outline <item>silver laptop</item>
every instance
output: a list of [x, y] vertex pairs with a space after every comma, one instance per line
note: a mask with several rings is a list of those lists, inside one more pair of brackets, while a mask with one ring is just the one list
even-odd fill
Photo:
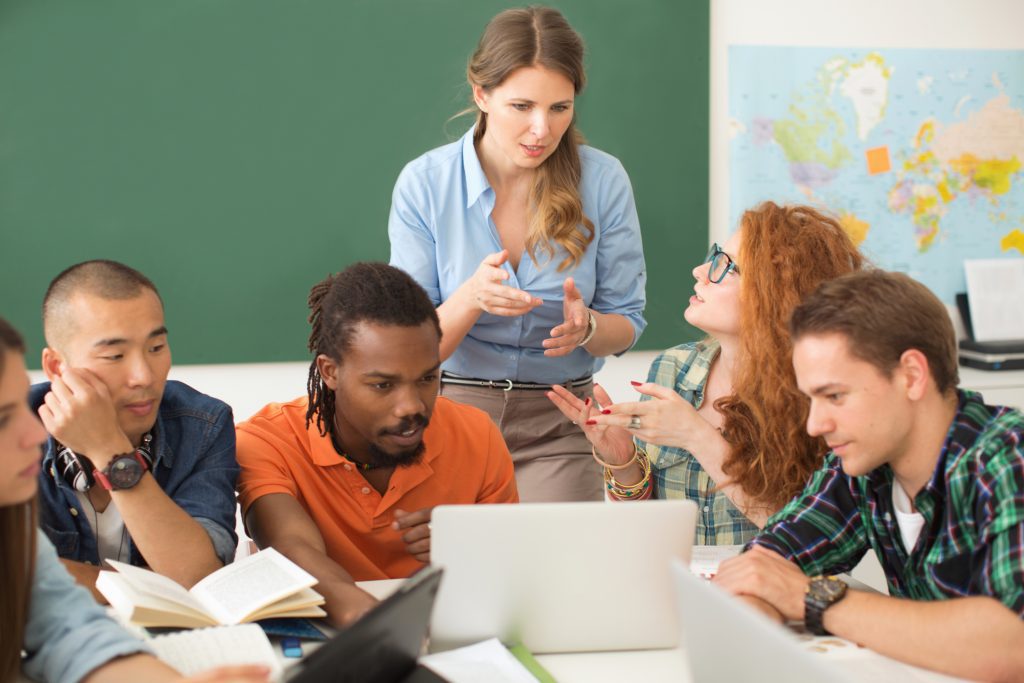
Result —
[[753, 681], [785, 681], [791, 683], [849, 682], [852, 678], [804, 648], [791, 632], [704, 579], [692, 574], [687, 563], [672, 562], [683, 635], [683, 646], [686, 650], [694, 683]]
[[540, 503], [513, 505], [438, 506], [432, 513], [431, 552], [433, 563], [445, 569], [431, 624], [431, 649], [436, 651], [496, 636], [507, 644], [521, 643], [534, 653], [620, 650], [675, 647], [679, 641], [678, 618], [675, 612], [670, 562], [674, 557], [688, 564], [695, 530], [696, 505], [691, 501], [646, 501], [638, 502]]

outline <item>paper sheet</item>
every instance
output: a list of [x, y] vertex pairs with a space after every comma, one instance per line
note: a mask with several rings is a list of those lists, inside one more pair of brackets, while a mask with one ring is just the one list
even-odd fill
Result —
[[719, 564], [723, 561], [739, 554], [742, 549], [743, 545], [721, 545], [717, 546], [705, 545], [694, 545], [692, 549], [690, 566], [691, 572], [706, 579], [712, 578], [717, 571]]
[[1024, 258], [964, 260], [968, 298], [975, 341], [985, 342], [1024, 339]]
[[527, 670], [495, 637], [473, 645], [424, 656], [419, 659], [420, 664], [430, 669], [451, 683], [477, 683], [482, 680], [491, 683], [537, 683], [537, 679], [532, 676]]

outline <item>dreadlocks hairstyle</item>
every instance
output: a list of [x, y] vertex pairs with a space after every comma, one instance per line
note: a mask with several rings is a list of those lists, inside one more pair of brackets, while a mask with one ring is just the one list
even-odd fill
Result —
[[722, 469], [747, 494], [773, 513], [797, 494], [820, 463], [827, 449], [822, 438], [811, 438], [804, 429], [810, 402], [798, 389], [791, 359], [792, 347], [788, 327], [790, 316], [802, 299], [824, 282], [863, 267], [864, 259], [838, 221], [807, 206], [781, 206], [767, 202], [743, 214], [740, 260], [743, 270], [741, 289], [741, 351], [733, 381], [733, 394], [719, 399], [714, 406], [723, 416], [723, 434], [732, 447]]
[[308, 347], [313, 355], [307, 382], [308, 404], [306, 419], [307, 428], [314, 418], [321, 435], [335, 437], [335, 396], [322, 379], [316, 361], [321, 353], [340, 363], [359, 322], [366, 322], [415, 328], [428, 320], [433, 323], [440, 340], [441, 328], [435, 307], [422, 287], [405, 272], [387, 264], [376, 262], [359, 262], [335, 275], [331, 275], [312, 287], [308, 300], [310, 314], [308, 319], [312, 326]]
[[[31, 584], [34, 571], [36, 517], [34, 496], [29, 502], [0, 507], [0, 585], [3, 589], [0, 593], [0, 681], [14, 680], [20, 667], [25, 625], [28, 617]], [[24, 343], [18, 332], [0, 317], [0, 379], [5, 371], [5, 362], [9, 352], [24, 354]]]

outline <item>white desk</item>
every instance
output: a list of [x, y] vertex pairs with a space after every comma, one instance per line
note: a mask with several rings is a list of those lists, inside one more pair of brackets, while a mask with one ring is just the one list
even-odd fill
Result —
[[[685, 649], [679, 647], [671, 649], [534, 655], [536, 659], [559, 683], [618, 683], [637, 681], [648, 683], [691, 683], [692, 679]], [[821, 656], [829, 658], [857, 680], [872, 683], [882, 680], [894, 680], [927, 683], [947, 683], [960, 680], [903, 664], [848, 643], [841, 647], [830, 647]], [[376, 597], [382, 598], [392, 593], [403, 580], [391, 580], [358, 582], [359, 586]], [[765, 681], [771, 681], [771, 665], [765, 662]], [[851, 584], [858, 588], [871, 589], [854, 580]]]

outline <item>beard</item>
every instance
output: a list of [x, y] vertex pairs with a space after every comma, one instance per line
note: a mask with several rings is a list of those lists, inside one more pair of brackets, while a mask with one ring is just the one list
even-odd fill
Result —
[[418, 462], [421, 458], [425, 450], [425, 445], [422, 441], [415, 448], [409, 449], [395, 453], [389, 453], [380, 448], [377, 444], [373, 443], [369, 444], [369, 459], [368, 463], [371, 469], [386, 468], [396, 467], [394, 468], [408, 467]]
[[[368, 463], [371, 469], [397, 467], [407, 467], [419, 462], [425, 450], [425, 444], [422, 439], [415, 447], [396, 452], [388, 452], [384, 450], [376, 443], [370, 442], [368, 450], [369, 459]], [[381, 431], [382, 436], [391, 433], [399, 433], [408, 431], [413, 428], [422, 427], [425, 431], [430, 419], [425, 415], [419, 414], [403, 419], [397, 428]]]

